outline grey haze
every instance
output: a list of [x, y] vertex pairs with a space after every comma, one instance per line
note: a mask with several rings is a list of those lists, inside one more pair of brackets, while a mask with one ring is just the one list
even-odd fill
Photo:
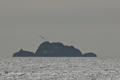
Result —
[[46, 38], [47, 41], [54, 42], [61, 42], [65, 44], [66, 45], [72, 45], [79, 49], [84, 53], [89, 52], [93, 52], [99, 56], [102, 57], [120, 57], [120, 5], [120, 1], [118, 0], [0, 0], [0, 56], [12, 56], [13, 53], [21, 49], [22, 48], [25, 50], [32, 51], [36, 51], [36, 49], [44, 40], [37, 35], [41, 35]]

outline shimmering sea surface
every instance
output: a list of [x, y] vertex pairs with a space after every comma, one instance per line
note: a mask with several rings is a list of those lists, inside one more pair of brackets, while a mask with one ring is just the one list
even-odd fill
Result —
[[104, 58], [92, 57], [88, 58], [78, 57], [10, 57], [6, 57], [2, 58], [1, 56], [0, 61], [0, 80], [120, 80], [120, 58]]

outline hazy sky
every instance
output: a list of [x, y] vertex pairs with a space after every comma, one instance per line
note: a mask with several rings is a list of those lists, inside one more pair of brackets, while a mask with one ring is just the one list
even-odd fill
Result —
[[116, 57], [120, 57], [120, 0], [0, 0], [0, 56], [9, 56], [11, 57], [14, 53], [18, 51], [22, 48], [25, 50], [35, 52], [40, 44], [45, 40], [43, 40], [37, 35], [41, 35], [45, 37], [47, 41], [54, 42], [61, 42], [66, 45], [72, 45], [77, 48], [83, 53], [89, 52], [93, 52], [99, 56], [100, 57], [112, 57], [112, 56]]

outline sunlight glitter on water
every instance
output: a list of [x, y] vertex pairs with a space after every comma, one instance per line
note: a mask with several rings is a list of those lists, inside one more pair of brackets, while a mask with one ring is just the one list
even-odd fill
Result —
[[23, 57], [15, 57], [11, 58], [0, 58], [0, 79], [5, 80], [15, 79], [19, 80], [24, 79], [33, 80], [31, 79], [38, 80], [68, 80], [66, 79], [71, 80], [75, 79], [78, 80], [89, 80], [93, 79], [98, 80], [107, 80], [111, 79], [115, 80], [119, 80], [120, 76], [120, 58], [101, 58], [95, 57], [97, 58], [92, 58], [74, 57], [27, 57], [21, 58]]

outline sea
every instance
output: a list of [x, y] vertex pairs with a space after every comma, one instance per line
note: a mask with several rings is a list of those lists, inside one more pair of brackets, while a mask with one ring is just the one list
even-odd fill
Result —
[[120, 80], [120, 58], [107, 58], [93, 57], [1, 57], [0, 60], [0, 80]]

